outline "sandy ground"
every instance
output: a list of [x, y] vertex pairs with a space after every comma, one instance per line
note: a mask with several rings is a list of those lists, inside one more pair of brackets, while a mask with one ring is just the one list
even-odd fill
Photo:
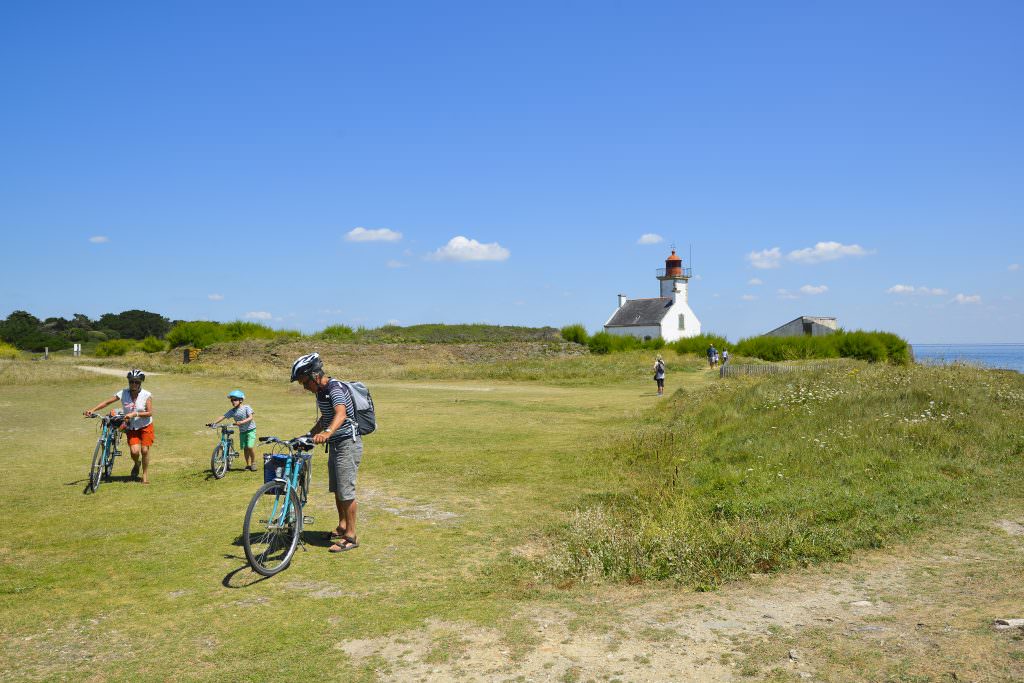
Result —
[[497, 630], [469, 624], [430, 620], [417, 630], [396, 637], [338, 642], [336, 646], [359, 664], [373, 663], [382, 680], [419, 681], [727, 681], [772, 680], [869, 681], [881, 680], [1024, 681], [1024, 629], [995, 629], [994, 619], [1024, 616], [1024, 514], [980, 524], [954, 539], [932, 538], [915, 547], [860, 554], [852, 563], [759, 577], [714, 593], [700, 593], [664, 588], [610, 586], [594, 589], [559, 604], [532, 604], [518, 615], [531, 626], [519, 642], [511, 642]]

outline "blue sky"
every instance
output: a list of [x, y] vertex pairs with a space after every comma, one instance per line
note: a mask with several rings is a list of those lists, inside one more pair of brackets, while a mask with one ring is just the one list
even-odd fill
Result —
[[766, 331], [799, 315], [833, 315], [844, 327], [893, 330], [914, 342], [1024, 342], [1024, 42], [1024, 2], [705, 3], [593, 2], [286, 3], [255, 2], [93, 3], [4, 3], [0, 10], [0, 219], [5, 256], [0, 274], [0, 317], [22, 308], [42, 317], [143, 308], [181, 319], [252, 319], [309, 332], [337, 322], [355, 325], [474, 322], [559, 326], [577, 321], [597, 331], [615, 307], [617, 294], [657, 296], [655, 275], [674, 242], [694, 266], [690, 302], [706, 329], [737, 338]]

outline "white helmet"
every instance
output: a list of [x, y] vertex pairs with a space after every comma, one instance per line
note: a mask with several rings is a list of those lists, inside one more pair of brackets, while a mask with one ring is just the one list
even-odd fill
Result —
[[314, 352], [300, 357], [293, 363], [291, 371], [291, 381], [293, 382], [305, 375], [309, 375], [321, 372], [323, 367], [322, 362], [318, 353]]

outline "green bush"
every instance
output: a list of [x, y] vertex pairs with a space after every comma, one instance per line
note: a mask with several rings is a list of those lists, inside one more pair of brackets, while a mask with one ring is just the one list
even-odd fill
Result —
[[607, 354], [612, 351], [613, 341], [612, 335], [602, 331], [591, 336], [587, 342], [588, 347], [593, 354]]
[[841, 357], [851, 358], [873, 362], [885, 361], [888, 356], [887, 347], [874, 333], [855, 331], [847, 333], [839, 333], [835, 335], [836, 349]]
[[165, 337], [172, 347], [187, 346], [197, 348], [204, 348], [212, 344], [227, 340], [223, 327], [220, 323], [209, 321], [178, 322]]
[[587, 331], [583, 324], [577, 323], [562, 327], [560, 333], [562, 338], [567, 341], [584, 345], [588, 344], [589, 336]]
[[166, 350], [166, 343], [162, 340], [158, 339], [152, 335], [142, 340], [138, 347], [143, 351], [147, 353], [154, 353], [161, 352]]
[[318, 333], [318, 336], [328, 339], [345, 341], [353, 339], [355, 333], [351, 327], [341, 324], [329, 326]]
[[670, 346], [678, 353], [693, 353], [704, 355], [709, 345], [713, 344], [718, 351], [732, 348], [724, 336], [713, 333], [706, 333], [692, 337], [683, 338], [671, 343]]
[[97, 330], [86, 331], [86, 341], [100, 342], [105, 341], [109, 338], [107, 336], [104, 332]]
[[131, 351], [136, 347], [136, 341], [127, 339], [114, 339], [99, 343], [95, 350], [95, 355], [102, 357], [122, 356]]
[[5, 342], [0, 342], [0, 359], [16, 359], [20, 357], [20, 353], [16, 347]]

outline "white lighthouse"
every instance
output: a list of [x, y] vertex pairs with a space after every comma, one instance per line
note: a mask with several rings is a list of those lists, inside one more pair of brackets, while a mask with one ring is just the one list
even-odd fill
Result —
[[611, 334], [634, 336], [644, 340], [661, 338], [668, 342], [699, 335], [701, 331], [701, 323], [688, 304], [688, 282], [692, 275], [691, 268], [683, 267], [682, 260], [673, 249], [671, 255], [666, 259], [664, 268], [657, 270], [656, 276], [660, 284], [660, 297], [643, 299], [629, 299], [623, 294], [618, 295], [619, 304], [617, 309], [604, 325], [604, 330]]

